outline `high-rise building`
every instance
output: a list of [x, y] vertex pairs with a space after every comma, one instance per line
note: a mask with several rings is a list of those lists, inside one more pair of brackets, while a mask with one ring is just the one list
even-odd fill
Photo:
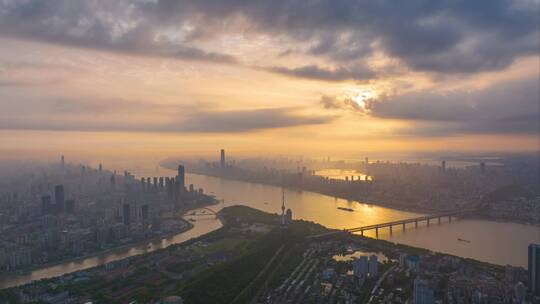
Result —
[[441, 164], [441, 168], [443, 172], [444, 171], [446, 170], [446, 162], [444, 159]]
[[98, 170], [100, 172], [102, 172], [102, 165], [103, 164], [99, 163]]
[[377, 256], [375, 255], [371, 255], [369, 258], [369, 272], [371, 277], [376, 276], [377, 276], [378, 272], [378, 265]]
[[537, 296], [540, 296], [540, 244], [530, 244], [528, 248], [528, 263], [529, 285], [529, 289], [531, 293]]
[[416, 278], [414, 282], [414, 303], [417, 304], [430, 304], [434, 303], [434, 294], [433, 289], [429, 286], [428, 282], [425, 281], [419, 278]]
[[141, 206], [141, 218], [143, 225], [147, 226], [149, 218], [149, 206], [146, 204], [145, 204]]
[[64, 167], [65, 165], [65, 160], [64, 155], [61, 155], [61, 166]]
[[178, 168], [177, 181], [179, 193], [183, 193], [185, 185], [185, 169], [183, 165], [179, 165]]
[[285, 201], [284, 190], [282, 190], [282, 208], [281, 206], [282, 212], [282, 216], [281, 214], [282, 220], [281, 218], [282, 222], [282, 226], [285, 226], [286, 225], [285, 210], [286, 209], [285, 206]]
[[143, 176], [141, 179], [141, 188], [144, 193], [146, 190], [146, 184], [145, 179]]
[[221, 168], [224, 168], [226, 164], [225, 161], [225, 151], [226, 150], [222, 149], [220, 151], [220, 164]]
[[64, 186], [62, 185], [56, 185], [55, 188], [55, 210], [58, 212], [63, 212], [64, 210], [65, 197], [64, 194]]
[[292, 211], [289, 207], [289, 209], [287, 209], [285, 217], [286, 221], [287, 225], [288, 224], [292, 223]]
[[110, 180], [111, 190], [114, 192], [116, 189], [116, 179], [115, 181], [116, 170], [111, 176]]
[[65, 201], [65, 212], [73, 214], [75, 211], [75, 200], [71, 199]]
[[124, 204], [123, 207], [123, 221], [124, 225], [129, 226], [130, 224], [130, 205], [128, 204]]
[[367, 256], [360, 256], [359, 258], [353, 261], [353, 274], [358, 278], [365, 278], [369, 272], [368, 260]]
[[41, 203], [42, 203], [41, 207], [42, 215], [52, 213], [51, 210], [51, 197], [50, 195], [46, 195], [41, 197]]

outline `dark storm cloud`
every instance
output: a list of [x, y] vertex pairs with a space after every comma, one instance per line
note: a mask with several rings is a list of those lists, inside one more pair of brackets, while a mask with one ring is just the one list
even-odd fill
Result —
[[330, 81], [357, 80], [366, 80], [371, 78], [375, 75], [367, 66], [361, 65], [357, 65], [350, 68], [345, 67], [341, 67], [334, 69], [327, 69], [321, 68], [315, 65], [309, 65], [296, 68], [275, 67], [265, 68], [265, 70], [289, 76], [310, 79]]
[[[7, 0], [0, 3], [0, 34], [13, 37], [152, 56], [162, 56], [230, 62], [235, 60], [227, 55], [208, 52], [186, 44], [187, 40], [210, 39], [225, 33], [258, 33], [287, 36], [294, 41], [312, 45], [304, 52], [334, 61], [337, 66], [354, 65], [373, 52], [375, 48], [399, 59], [415, 70], [464, 73], [501, 69], [511, 64], [517, 56], [538, 54], [539, 3], [535, 0], [476, 0], [413, 0], [409, 1], [329, 0], [298, 1], [294, 0], [267, 1], [263, 0], [199, 0], [195, 1], [167, 0], [146, 1], [140, 0], [99, 1], [47, 0], [23, 1]], [[170, 40], [160, 33], [181, 28], [192, 28], [185, 41]], [[280, 68], [276, 72], [287, 72], [292, 76], [317, 74], [317, 70], [306, 72]], [[323, 72], [321, 78], [333, 79]]]
[[369, 101], [366, 109], [371, 116], [382, 118], [414, 121], [419, 126], [409, 131], [420, 135], [459, 134], [473, 133], [478, 134], [495, 134], [499, 133], [518, 134], [536, 134], [540, 132], [539, 128], [540, 106], [539, 79], [536, 75], [530, 78], [501, 84], [499, 83], [479, 91], [469, 92], [458, 91], [445, 94], [423, 93], [413, 93], [395, 97], [386, 97]]

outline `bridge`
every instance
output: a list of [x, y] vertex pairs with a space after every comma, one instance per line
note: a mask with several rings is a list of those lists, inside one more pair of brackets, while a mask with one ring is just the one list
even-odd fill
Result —
[[449, 212], [430, 215], [407, 219], [365, 226], [353, 228], [345, 229], [348, 232], [355, 233], [360, 232], [363, 236], [364, 231], [375, 230], [377, 239], [378, 235], [379, 229], [388, 227], [391, 234], [394, 226], [402, 226], [402, 230], [405, 231], [406, 225], [409, 224], [414, 223], [416, 229], [419, 222], [426, 222], [429, 227], [432, 220], [436, 220], [439, 225], [442, 218], [448, 218], [449, 223], [452, 221], [452, 217], [456, 217], [464, 214], [467, 211], [457, 211], [455, 212]]
[[[207, 207], [201, 207], [196, 210], [189, 213], [185, 214], [185, 216], [207, 216], [212, 215], [217, 218], [217, 212]], [[207, 213], [204, 211], [208, 211], [208, 213]]]
[[391, 234], [394, 226], [401, 226], [403, 231], [405, 231], [407, 223], [408, 224], [414, 223], [416, 229], [418, 226], [418, 224], [425, 221], [429, 227], [431, 223], [435, 219], [439, 225], [442, 219], [448, 218], [448, 222], [452, 222], [452, 217], [457, 217], [465, 214], [472, 210], [461, 210], [463, 211], [458, 211], [441, 213], [413, 218], [389, 222], [382, 223], [371, 225], [345, 229], [341, 230], [335, 230], [324, 233], [317, 235], [310, 236], [309, 238], [318, 238], [335, 234], [342, 233], [356, 233], [360, 232], [361, 235], [364, 235], [364, 231], [375, 230], [376, 238], [378, 238], [379, 229], [385, 228], [389, 228], [390, 234]]

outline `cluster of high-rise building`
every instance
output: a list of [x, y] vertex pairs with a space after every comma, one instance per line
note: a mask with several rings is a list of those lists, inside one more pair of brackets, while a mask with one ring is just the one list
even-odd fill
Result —
[[182, 219], [161, 219], [162, 215], [210, 204], [215, 200], [211, 197], [204, 195], [202, 189], [195, 190], [193, 184], [186, 189], [184, 166], [179, 165], [176, 177], [149, 177], [138, 179], [126, 171], [121, 175], [105, 170], [101, 164], [95, 169], [89, 166], [68, 164], [62, 155], [59, 164], [37, 168], [35, 172], [13, 176], [8, 184], [0, 184], [0, 265], [0, 269], [11, 270], [31, 265], [51, 262], [91, 253], [103, 249], [184, 229], [191, 226]]

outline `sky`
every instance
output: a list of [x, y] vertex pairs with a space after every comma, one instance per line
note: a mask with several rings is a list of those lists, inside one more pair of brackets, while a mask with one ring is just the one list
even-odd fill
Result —
[[249, 0], [116, 0], [0, 0], [0, 158], [37, 158], [65, 154], [79, 157], [118, 158], [162, 158], [181, 154], [204, 155], [224, 148], [238, 155], [356, 155], [384, 151], [530, 151], [539, 149], [540, 49], [540, 2], [536, 0], [502, 1], [434, 0], [387, 1], [361, 0]]

